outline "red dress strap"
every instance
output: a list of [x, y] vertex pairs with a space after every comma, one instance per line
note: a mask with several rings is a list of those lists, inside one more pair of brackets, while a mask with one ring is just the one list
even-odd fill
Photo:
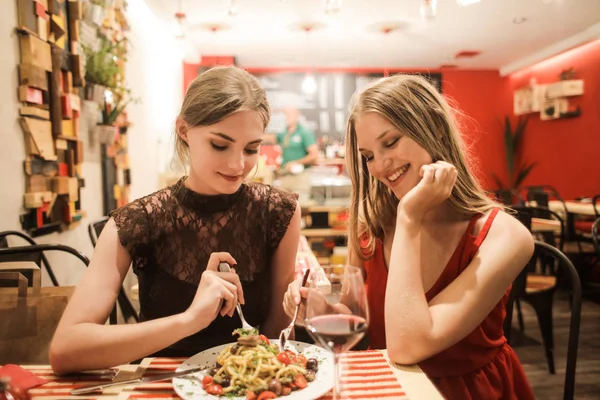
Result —
[[[498, 209], [500, 208], [494, 208], [491, 212], [474, 242], [474, 245], [478, 248], [486, 237], [489, 230], [493, 222], [493, 221], [500, 210]], [[470, 232], [472, 232], [473, 227], [470, 226], [469, 231]]]

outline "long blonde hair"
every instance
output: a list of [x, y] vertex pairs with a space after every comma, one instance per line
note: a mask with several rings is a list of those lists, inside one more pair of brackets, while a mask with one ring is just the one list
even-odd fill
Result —
[[[207, 70], [196, 78], [187, 89], [178, 119], [183, 119], [189, 127], [212, 125], [239, 111], [246, 110], [257, 112], [262, 122], [264, 131], [270, 120], [271, 112], [265, 91], [255, 77], [242, 69], [231, 66], [217, 67]], [[175, 150], [181, 163], [185, 166], [189, 160], [189, 146], [176, 132], [175, 141]]]
[[[379, 79], [360, 92], [355, 93], [351, 101], [346, 133], [346, 147], [347, 167], [353, 186], [349, 216], [349, 239], [358, 256], [365, 259], [373, 254], [376, 239], [383, 239], [385, 231], [395, 221], [397, 205], [399, 201], [387, 186], [369, 174], [365, 158], [359, 154], [355, 126], [356, 119], [363, 113], [372, 112], [378, 113], [387, 119], [399, 130], [411, 138], [427, 151], [434, 161], [445, 161], [455, 166], [458, 172], [457, 181], [449, 198], [451, 204], [457, 211], [467, 214], [483, 213], [493, 208], [502, 206], [489, 198], [472, 174], [469, 168], [460, 133], [452, 110], [446, 101], [425, 78], [413, 75], [396, 75], [391, 77]], [[368, 243], [361, 246], [361, 239], [368, 236]]]

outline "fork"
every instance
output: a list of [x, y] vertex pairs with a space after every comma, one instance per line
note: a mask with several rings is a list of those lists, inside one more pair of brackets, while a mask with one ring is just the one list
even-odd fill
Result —
[[[292, 320], [288, 326], [282, 330], [279, 336], [279, 343], [280, 351], [284, 350], [291, 332], [294, 328], [300, 306], [300, 302], [296, 307]], [[304, 287], [308, 279], [310, 272], [310, 268], [307, 268], [304, 274], [302, 281], [301, 287]]]
[[[238, 301], [236, 305], [236, 309], [241, 320], [243, 329], [256, 329], [247, 322], [244, 317], [241, 306]], [[231, 269], [229, 264], [225, 262], [221, 262], [218, 268], [220, 272], [231, 272]]]

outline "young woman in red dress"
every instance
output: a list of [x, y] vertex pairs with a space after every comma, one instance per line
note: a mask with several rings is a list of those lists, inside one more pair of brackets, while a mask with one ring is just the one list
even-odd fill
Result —
[[[361, 266], [365, 271], [370, 313], [369, 339], [372, 348], [386, 348], [391, 361], [401, 364], [418, 364], [447, 399], [534, 399], [533, 394], [519, 361], [503, 334], [506, 301], [511, 284], [533, 253], [533, 240], [527, 229], [486, 195], [469, 169], [458, 128], [449, 105], [431, 84], [417, 76], [399, 75], [379, 80], [354, 96], [347, 128], [347, 163], [353, 186], [349, 230], [350, 264]], [[298, 290], [298, 282], [293, 282], [284, 299], [284, 308], [288, 314], [306, 293], [306, 289]]]

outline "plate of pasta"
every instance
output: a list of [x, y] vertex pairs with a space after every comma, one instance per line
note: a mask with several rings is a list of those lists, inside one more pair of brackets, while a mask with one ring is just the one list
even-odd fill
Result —
[[178, 370], [200, 367], [206, 367], [206, 369], [195, 374], [172, 379], [174, 390], [183, 400], [214, 399], [228, 398], [233, 399], [262, 400], [283, 397], [290, 400], [297, 399], [315, 399], [325, 394], [332, 388], [334, 380], [333, 357], [328, 351], [315, 345], [288, 340], [289, 347], [284, 351], [280, 351], [278, 347], [263, 335], [259, 335], [255, 332], [239, 329], [233, 332], [239, 336], [237, 342], [222, 345], [200, 352], [182, 363]]

